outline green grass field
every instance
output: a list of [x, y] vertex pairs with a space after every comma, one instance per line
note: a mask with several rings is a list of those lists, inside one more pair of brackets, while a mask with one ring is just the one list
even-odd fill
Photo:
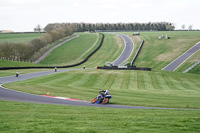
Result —
[[26, 44], [33, 39], [38, 38], [44, 33], [26, 33], [16, 34], [12, 34], [6, 33], [8, 34], [0, 34], [0, 44], [3, 43], [8, 42], [21, 43]]
[[13, 102], [0, 101], [0, 132], [5, 133], [9, 133], [13, 132], [17, 133], [26, 132], [46, 132], [51, 133], [55, 132], [84, 133], [108, 133], [112, 132], [117, 133], [130, 133], [134, 132], [145, 133], [149, 132], [158, 133], [175, 133], [179, 132], [190, 133], [198, 133], [200, 130], [200, 111], [190, 110], [165, 110], [133, 109], [116, 109], [108, 108], [86, 107], [71, 106], [51, 105], [29, 103]]
[[[74, 64], [79, 62], [83, 60], [85, 56], [84, 55], [84, 54], [87, 50], [93, 46], [97, 39], [97, 34], [91, 33], [80, 33], [80, 37], [74, 39], [69, 42], [66, 43], [52, 51], [52, 52], [39, 63], [44, 64], [57, 64], [61, 65], [66, 64], [64, 65]], [[100, 44], [96, 44], [97, 47]], [[98, 39], [101, 40], [101, 37]], [[83, 54], [83, 58], [82, 56]], [[90, 52], [91, 54], [91, 51]]]

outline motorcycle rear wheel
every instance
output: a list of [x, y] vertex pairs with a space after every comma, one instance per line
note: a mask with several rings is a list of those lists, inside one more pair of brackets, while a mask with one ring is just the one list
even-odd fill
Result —
[[105, 98], [102, 102], [102, 104], [106, 104], [109, 103], [109, 98]]

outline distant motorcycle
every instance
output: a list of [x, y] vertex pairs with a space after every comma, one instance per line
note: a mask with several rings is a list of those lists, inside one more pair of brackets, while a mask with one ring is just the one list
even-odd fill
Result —
[[102, 104], [100, 103], [105, 104], [109, 103], [109, 99], [113, 98], [112, 97], [111, 95], [106, 95], [102, 93], [99, 95], [91, 101], [92, 104], [97, 103], [98, 104]]

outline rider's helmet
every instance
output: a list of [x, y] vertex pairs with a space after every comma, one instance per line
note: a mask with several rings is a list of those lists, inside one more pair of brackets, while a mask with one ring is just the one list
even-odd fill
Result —
[[107, 89], [105, 93], [106, 95], [110, 95], [110, 93]]

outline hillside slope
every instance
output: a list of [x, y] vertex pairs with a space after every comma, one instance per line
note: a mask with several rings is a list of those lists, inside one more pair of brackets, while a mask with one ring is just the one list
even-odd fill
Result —
[[[186, 51], [198, 42], [199, 42], [200, 32], [198, 31], [168, 31], [164, 32], [141, 32], [140, 35], [141, 39], [145, 39], [145, 43], [138, 58], [135, 63], [136, 66], [145, 67], [149, 67], [153, 69], [154, 70], [160, 70], [170, 63], [171, 62], [176, 58]], [[171, 38], [169, 39], [165, 39], [159, 40], [158, 37], [163, 35], [166, 35]], [[127, 33], [125, 34], [132, 35], [132, 33], [131, 33]], [[190, 62], [190, 64], [194, 63], [196, 62]], [[184, 64], [183, 66], [180, 67], [184, 67]]]
[[[40, 62], [41, 64], [66, 65], [78, 63], [80, 61], [84, 59], [83, 57], [79, 59], [88, 49], [92, 47], [98, 38], [97, 34], [91, 33], [79, 33], [80, 35], [80, 37], [74, 39], [53, 50], [53, 51]], [[98, 45], [97, 43], [96, 45]]]

